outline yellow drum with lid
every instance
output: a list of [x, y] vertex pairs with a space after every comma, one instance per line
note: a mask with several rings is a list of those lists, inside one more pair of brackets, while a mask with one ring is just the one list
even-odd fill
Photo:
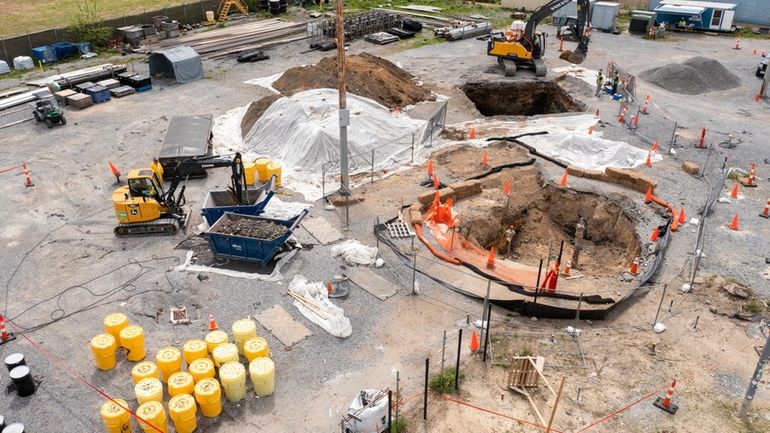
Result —
[[140, 404], [150, 401], [155, 401], [162, 402], [163, 396], [163, 387], [161, 382], [156, 378], [151, 377], [140, 380], [135, 386], [135, 392], [137, 400]]
[[90, 344], [92, 353], [95, 359], [97, 368], [101, 370], [109, 370], [115, 367], [116, 363], [116, 350], [117, 348], [115, 339], [109, 332], [104, 334], [100, 334], [92, 338]]
[[244, 162], [244, 172], [246, 184], [250, 187], [256, 183], [257, 174], [257, 170], [255, 162]]
[[107, 430], [107, 433], [128, 433], [131, 431], [130, 418], [131, 414], [127, 411], [128, 405], [125, 400], [118, 399], [114, 399], [114, 401], [108, 401], [101, 406], [100, 413]]
[[194, 381], [193, 377], [190, 373], [179, 371], [171, 375], [168, 381], [168, 392], [171, 397], [181, 394], [193, 394], [194, 390]]
[[192, 376], [195, 383], [197, 383], [201, 380], [205, 378], [214, 378], [215, 374], [215, 370], [213, 361], [208, 358], [200, 358], [193, 361], [188, 367], [188, 371]]
[[213, 349], [218, 346], [229, 342], [228, 335], [223, 331], [219, 330], [215, 330], [208, 333], [205, 337], [205, 342], [209, 353], [213, 353]]
[[128, 319], [126, 315], [122, 313], [111, 313], [104, 318], [103, 323], [103, 328], [105, 332], [112, 335], [115, 339], [118, 346], [121, 346], [119, 334], [120, 334], [120, 331], [129, 325]]
[[272, 395], [274, 391], [275, 367], [273, 362], [270, 358], [260, 357], [250, 362], [249, 367], [249, 371], [255, 394], [260, 397]]
[[204, 358], [208, 356], [206, 343], [202, 340], [198, 339], [193, 339], [185, 342], [183, 346], [183, 355], [185, 362], [188, 366], [195, 360], [200, 358]]
[[236, 345], [231, 343], [227, 343], [215, 347], [212, 353], [212, 357], [214, 361], [215, 366], [218, 368], [223, 364], [227, 362], [239, 362], [239, 357], [238, 350]]
[[267, 173], [267, 166], [270, 162], [270, 160], [266, 158], [258, 158], [255, 162], [255, 166], [257, 171], [259, 182], [266, 182], [269, 180], [269, 176]]
[[169, 346], [159, 350], [156, 356], [156, 361], [158, 369], [160, 372], [160, 378], [163, 382], [167, 382], [170, 376], [174, 373], [181, 370], [181, 366], [182, 360], [180, 351], [174, 347]]
[[177, 433], [192, 433], [197, 427], [197, 412], [195, 400], [190, 394], [180, 394], [170, 399], [168, 406], [169, 410], [169, 415], [173, 422]]
[[137, 410], [136, 413], [140, 420], [137, 420], [145, 433], [158, 433], [158, 430], [163, 433], [168, 433], [168, 428], [166, 420], [166, 414], [164, 409], [162, 403], [155, 401], [149, 401], [140, 405]]
[[145, 358], [145, 350], [144, 331], [140, 326], [130, 325], [122, 329], [119, 334], [119, 341], [121, 342], [121, 346], [128, 350], [126, 358], [129, 361], [140, 361]]
[[148, 361], [142, 361], [135, 365], [131, 370], [133, 383], [136, 384], [143, 379], [148, 378], [159, 378], [159, 374], [156, 366], [154, 362]]
[[244, 344], [244, 355], [247, 359], [249, 363], [250, 362], [259, 357], [269, 357], [269, 349], [267, 341], [262, 337], [255, 337], [248, 340]]
[[268, 179], [273, 175], [276, 177], [274, 186], [279, 187], [281, 186], [282, 171], [282, 167], [280, 163], [276, 162], [269, 162], [266, 169], [267, 171], [267, 175]]
[[216, 379], [210, 378], [204, 378], [195, 385], [195, 399], [200, 406], [202, 415], [206, 417], [216, 417], [222, 412], [221, 393], [221, 389], [219, 383]]
[[245, 397], [246, 391], [246, 371], [244, 366], [238, 362], [229, 362], [222, 365], [219, 370], [219, 374], [221, 386], [224, 390], [226, 398], [230, 401], [235, 402], [239, 401]]
[[248, 340], [257, 336], [256, 331], [256, 323], [250, 319], [242, 319], [233, 323], [232, 328], [232, 334], [239, 353], [244, 355], [244, 343]]

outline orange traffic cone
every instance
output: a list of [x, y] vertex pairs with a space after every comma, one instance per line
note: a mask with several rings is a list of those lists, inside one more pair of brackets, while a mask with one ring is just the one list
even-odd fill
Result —
[[746, 186], [750, 187], [754, 187], [755, 186], [754, 181], [754, 174], [752, 173], [750, 173], [748, 177], [748, 179], [745, 185]]
[[685, 209], [683, 207], [680, 211], [678, 220], [680, 224], [684, 224], [686, 221]]
[[506, 180], [506, 181], [503, 188], [503, 194], [506, 196], [510, 196], [510, 180]]
[[647, 203], [651, 202], [652, 200], [653, 195], [652, 192], [652, 188], [653, 187], [649, 186], [646, 193], [644, 197], [644, 202]]
[[565, 187], [567, 186], [568, 174], [566, 168], [561, 179], [559, 183], [559, 185]]
[[588, 130], [588, 135], [592, 135], [593, 131], [593, 127], [591, 125]]
[[761, 217], [765, 218], [769, 218], [770, 216], [770, 201], [769, 199], [763, 210], [759, 215]]
[[434, 188], [439, 189], [440, 185], [437, 174], [434, 173], [433, 178], [433, 184]]
[[475, 126], [473, 129], [472, 127], [469, 133], [469, 139], [472, 140], [476, 139], [476, 133]]
[[469, 349], [474, 353], [478, 351], [480, 347], [478, 336], [475, 330], [473, 330], [471, 336], [470, 344], [469, 345]]
[[565, 276], [570, 276], [571, 274], [571, 269], [572, 263], [571, 259], [569, 259], [562, 273]]
[[739, 187], [737, 183], [736, 183], [733, 188], [731, 192], [730, 197], [733, 199], [738, 199], [738, 195]]
[[482, 153], [481, 162], [481, 164], [487, 166], [489, 165], [489, 158], [487, 150]]
[[651, 152], [648, 152], [647, 159], [646, 157], [645, 165], [649, 168], [650, 168], [652, 164], [651, 159]]
[[327, 294], [331, 294], [334, 292], [334, 288], [331, 282], [327, 280], [325, 283], [325, 286], [327, 290]]
[[651, 150], [653, 152], [657, 152], [659, 148], [659, 142], [657, 139], [653, 144]]
[[432, 160], [429, 159], [427, 163], [427, 173], [429, 177], [432, 177], [434, 173], [434, 170]]
[[638, 273], [639, 261], [638, 257], [635, 257], [631, 265], [629, 272], [632, 275], [637, 275]]
[[657, 227], [655, 227], [652, 232], [650, 238], [651, 241], [653, 242], [657, 242], [659, 238], [659, 231]]
[[218, 325], [214, 318], [212, 314], [209, 314], [209, 318], [208, 327], [209, 331], [213, 331], [218, 329]]
[[111, 161], [108, 161], [108, 164], [112, 173], [116, 178], [116, 183], [120, 183], [120, 176], [121, 174], [119, 170], [114, 165]]
[[28, 168], [27, 169], [26, 163], [23, 163], [22, 166], [25, 177], [25, 187], [31, 187], [35, 185], [33, 184], [31, 179]]
[[486, 267], [490, 269], [494, 268], [495, 264], [495, 254], [493, 245], [490, 249], [488, 256], [487, 263]]
[[732, 230], [736, 231], [739, 229], [739, 225], [738, 214], [736, 213], [732, 219], [731, 223], [729, 224], [729, 228]]

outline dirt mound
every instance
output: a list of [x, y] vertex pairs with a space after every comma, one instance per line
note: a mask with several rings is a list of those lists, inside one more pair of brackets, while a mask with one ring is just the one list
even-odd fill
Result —
[[[366, 53], [346, 57], [346, 69], [347, 91], [356, 95], [374, 100], [390, 109], [414, 104], [421, 101], [434, 99], [428, 90], [416, 84], [416, 78], [389, 61]], [[338, 89], [338, 69], [336, 56], [322, 59], [317, 65], [292, 68], [286, 71], [278, 80], [273, 83], [274, 88], [289, 96], [299, 92], [311, 89], [325, 88]]]
[[248, 107], [241, 121], [241, 125], [242, 137], [245, 137], [251, 130], [254, 124], [262, 115], [276, 100], [280, 99], [284, 95], [276, 94], [271, 94], [251, 103]]
[[642, 78], [672, 92], [682, 94], [695, 95], [713, 91], [731, 89], [741, 85], [741, 80], [716, 60], [703, 57], [693, 57], [680, 64], [674, 63], [644, 71], [640, 74]]

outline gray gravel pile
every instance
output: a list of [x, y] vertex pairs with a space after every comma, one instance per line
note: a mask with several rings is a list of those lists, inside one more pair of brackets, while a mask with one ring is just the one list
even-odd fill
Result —
[[247, 237], [266, 240], [272, 240], [286, 233], [288, 227], [268, 221], [243, 218], [232, 218], [223, 222], [212, 230], [215, 233]]
[[680, 64], [673, 63], [657, 68], [650, 69], [642, 72], [640, 77], [669, 91], [682, 94], [695, 95], [713, 91], [731, 89], [741, 85], [740, 79], [728, 70], [718, 61], [703, 57], [693, 57]]

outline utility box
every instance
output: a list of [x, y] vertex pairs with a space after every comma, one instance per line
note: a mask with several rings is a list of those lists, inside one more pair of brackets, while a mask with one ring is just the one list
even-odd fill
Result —
[[603, 31], [612, 33], [616, 32], [616, 23], [620, 8], [620, 4], [611, 2], [597, 1], [594, 6], [591, 21], [592, 28]]
[[629, 33], [646, 35], [655, 24], [656, 16], [656, 12], [651, 12], [639, 10], [634, 10], [631, 15], [631, 19], [629, 25]]

